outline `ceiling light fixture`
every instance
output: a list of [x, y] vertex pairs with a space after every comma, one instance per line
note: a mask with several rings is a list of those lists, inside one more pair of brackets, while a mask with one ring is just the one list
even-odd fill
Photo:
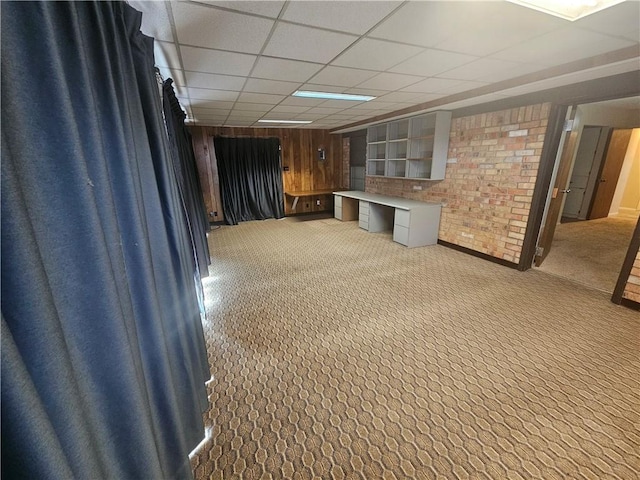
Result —
[[261, 119], [257, 121], [260, 123], [274, 123], [295, 124], [309, 124], [313, 122], [311, 121], [295, 120], [279, 120], [265, 119]]
[[292, 96], [308, 98], [325, 99], [337, 100], [358, 101], [369, 101], [377, 98], [373, 96], [350, 94], [338, 93], [322, 92], [310, 91], [298, 90], [292, 94]]
[[533, 9], [571, 21], [574, 21], [622, 2], [625, 0], [508, 0], [513, 3]]

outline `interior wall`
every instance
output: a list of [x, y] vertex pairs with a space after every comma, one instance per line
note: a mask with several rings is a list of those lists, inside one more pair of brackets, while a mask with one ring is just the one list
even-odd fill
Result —
[[[340, 188], [343, 182], [342, 175], [343, 144], [341, 134], [330, 134], [328, 130], [308, 129], [276, 128], [220, 127], [190, 127], [193, 138], [193, 142], [206, 205], [210, 221], [223, 221], [218, 174], [212, 138], [218, 135], [232, 137], [276, 137], [280, 139], [283, 171], [283, 183], [285, 192], [296, 192]], [[320, 195], [301, 198], [294, 212], [291, 208], [292, 202], [290, 198], [285, 197], [285, 214], [316, 212], [333, 210], [333, 195]], [[325, 160], [320, 160], [318, 152], [319, 148], [325, 151]], [[215, 212], [215, 216], [210, 213]]]
[[637, 254], [629, 276], [627, 280], [623, 294], [623, 298], [633, 301], [640, 304], [640, 248]]
[[627, 150], [610, 210], [609, 215], [614, 215], [637, 216], [640, 212], [640, 128], [635, 128], [632, 133]]
[[543, 103], [487, 113], [483, 113], [452, 119], [445, 179], [441, 181], [420, 181], [370, 176], [366, 176], [366, 191], [415, 199], [443, 203], [443, 207], [438, 239], [511, 262], [518, 263], [521, 252], [549, 117], [551, 104]]
[[591, 125], [608, 126], [616, 128], [631, 128], [638, 127], [638, 111], [633, 109], [623, 108], [619, 108], [603, 105], [599, 104], [586, 104], [580, 105], [576, 108], [580, 114], [582, 125]]
[[[572, 162], [567, 180], [567, 184], [564, 188], [569, 188], [569, 184], [573, 175], [573, 171], [579, 146], [582, 139], [582, 132], [586, 126], [599, 126], [617, 128], [632, 128], [638, 126], [638, 112], [632, 109], [618, 108], [597, 103], [591, 104], [584, 104], [576, 106], [576, 113], [572, 129], [577, 135], [576, 148], [573, 153]], [[566, 200], [566, 196], [562, 200], [561, 212], [564, 211], [564, 205]], [[561, 221], [561, 215], [558, 219], [559, 224]]]

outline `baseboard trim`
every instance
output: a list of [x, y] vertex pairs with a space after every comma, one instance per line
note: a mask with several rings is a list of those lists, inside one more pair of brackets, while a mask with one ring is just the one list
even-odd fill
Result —
[[484, 260], [514, 269], [518, 270], [518, 264], [496, 257], [480, 252], [455, 244], [445, 241], [439, 239], [437, 243], [440, 245], [459, 251]]
[[619, 304], [622, 306], [638, 311], [640, 311], [640, 303], [637, 302], [626, 298], [622, 298]]

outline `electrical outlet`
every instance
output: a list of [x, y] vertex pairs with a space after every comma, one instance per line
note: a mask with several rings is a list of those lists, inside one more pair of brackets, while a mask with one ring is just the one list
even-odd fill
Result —
[[316, 201], [316, 205], [319, 206], [321, 205], [321, 203], [319, 199], [317, 200]]

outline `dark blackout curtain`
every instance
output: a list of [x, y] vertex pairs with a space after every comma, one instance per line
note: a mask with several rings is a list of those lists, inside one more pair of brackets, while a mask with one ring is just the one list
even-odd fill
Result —
[[234, 225], [241, 221], [256, 220], [284, 217], [284, 209], [283, 188], [280, 155], [280, 143], [278, 138], [240, 138], [214, 137], [214, 144], [220, 181], [221, 197], [226, 224]]
[[208, 273], [208, 266], [210, 262], [206, 233], [210, 229], [205, 207], [203, 201], [203, 194], [198, 174], [191, 136], [184, 124], [186, 116], [179, 103], [172, 85], [173, 79], [167, 79], [163, 84], [163, 108], [175, 174], [178, 182], [179, 192], [185, 209], [188, 222], [188, 230], [193, 241], [196, 263], [202, 277], [206, 277]]
[[44, 479], [156, 479], [192, 477], [187, 455], [203, 437], [202, 412], [208, 403], [204, 383], [209, 375], [196, 288], [199, 279], [185, 211], [171, 157], [153, 65], [153, 40], [139, 33], [141, 14], [122, 2], [2, 2], [1, 35], [1, 393], [2, 477]]

